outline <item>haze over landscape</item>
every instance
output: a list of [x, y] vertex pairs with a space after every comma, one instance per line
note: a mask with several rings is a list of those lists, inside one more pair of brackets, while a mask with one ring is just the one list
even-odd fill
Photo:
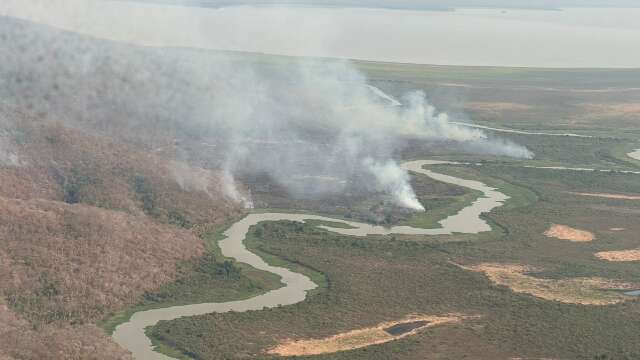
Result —
[[637, 2], [630, 0], [439, 0], [398, 0], [394, 1], [382, 0], [320, 0], [316, 1], [306, 0], [258, 0], [236, 1], [214, 0], [142, 0], [142, 1], [173, 4], [179, 3], [191, 5], [220, 7], [238, 5], [270, 5], [274, 4], [348, 7], [350, 6], [380, 8], [440, 10], [445, 9], [485, 7], [490, 8], [520, 8], [543, 9], [556, 9], [566, 7], [617, 7], [632, 8], [638, 6]]
[[[237, 6], [220, 8], [189, 7], [187, 3], [174, 2], [169, 5], [122, 1], [58, 0], [54, 1], [32, 0], [28, 2], [8, 0], [0, 4], [0, 13], [31, 20], [97, 37], [141, 45], [242, 51], [297, 56], [328, 57], [407, 63], [480, 66], [633, 68], [640, 62], [640, 51], [634, 44], [640, 43], [639, 9], [597, 8], [569, 8], [562, 11], [545, 11], [463, 8], [449, 12], [411, 10], [367, 9], [336, 7]], [[392, 16], [402, 16], [402, 21], [390, 23]]]
[[5, 0], [0, 8], [0, 359], [268, 359], [298, 357], [313, 359], [640, 359], [639, 248], [640, 172], [640, 11], [632, 1], [550, 1], [195, 1]]

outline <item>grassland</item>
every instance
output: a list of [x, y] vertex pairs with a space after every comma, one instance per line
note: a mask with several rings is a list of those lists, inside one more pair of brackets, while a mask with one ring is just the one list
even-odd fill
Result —
[[[634, 137], [640, 130], [632, 114], [615, 115], [584, 105], [640, 101], [639, 92], [615, 90], [634, 86], [638, 73], [633, 71], [614, 74], [583, 71], [500, 69], [461, 69], [359, 63], [384, 91], [397, 95], [414, 86], [432, 92], [436, 103], [457, 92], [464, 98], [458, 109], [486, 124], [536, 130], [560, 130], [596, 135], [588, 138], [495, 134], [525, 145], [537, 154], [531, 161], [464, 154], [464, 149], [438, 144], [416, 144], [403, 154], [404, 159], [437, 158], [476, 162], [481, 166], [436, 165], [433, 170], [460, 177], [483, 181], [512, 197], [506, 204], [485, 217], [495, 229], [484, 234], [425, 237], [385, 236], [354, 238], [336, 235], [313, 227], [321, 224], [261, 223], [247, 245], [273, 262], [277, 257], [324, 276], [323, 290], [303, 302], [292, 306], [247, 313], [213, 314], [161, 323], [149, 332], [155, 340], [198, 359], [274, 358], [266, 351], [288, 340], [323, 339], [355, 329], [366, 328], [417, 313], [436, 315], [457, 312], [482, 315], [471, 322], [429, 329], [414, 336], [355, 350], [314, 356], [313, 359], [507, 359], [512, 357], [574, 359], [634, 359], [640, 357], [640, 348], [634, 334], [639, 331], [640, 301], [622, 295], [621, 289], [604, 289], [606, 284], [635, 286], [640, 270], [633, 262], [606, 262], [595, 255], [600, 252], [638, 248], [640, 202], [631, 200], [580, 196], [575, 193], [639, 194], [638, 175], [525, 168], [520, 165], [583, 167], [603, 169], [638, 170], [637, 163], [625, 156], [627, 151], [638, 147]], [[383, 221], [431, 227], [444, 216], [456, 211], [479, 194], [416, 176], [411, 181], [421, 201], [432, 211], [419, 215], [394, 213]], [[345, 217], [365, 218], [372, 205], [356, 199], [351, 207], [329, 202], [321, 204], [310, 202], [293, 205], [300, 211], [313, 211]], [[551, 224], [563, 224], [595, 234], [592, 242], [567, 242], [544, 236]], [[465, 270], [488, 263], [504, 268], [517, 263], [529, 269], [498, 283], [488, 273]], [[490, 103], [503, 101], [525, 106], [504, 106], [496, 112], [484, 105], [465, 112], [465, 103]], [[274, 191], [262, 199], [286, 209], [293, 201]], [[614, 88], [611, 92], [582, 91], [599, 87]], [[554, 289], [551, 294], [540, 289]]]
[[493, 282], [498, 285], [507, 287], [514, 292], [528, 294], [546, 300], [570, 304], [595, 305], [610, 305], [633, 300], [633, 296], [627, 296], [622, 292], [635, 289], [640, 285], [631, 283], [597, 278], [545, 279], [527, 274], [537, 271], [529, 267], [516, 264], [497, 264], [485, 263], [467, 269], [484, 273]]
[[[267, 223], [261, 225], [260, 248], [323, 272], [329, 281], [328, 289], [300, 304], [281, 308], [236, 314], [214, 314], [162, 323], [152, 330], [152, 335], [202, 359], [251, 358], [269, 358], [263, 351], [286, 339], [319, 338], [403, 317], [412, 313], [440, 314], [463, 311], [481, 314], [483, 318], [464, 325], [435, 329], [392, 343], [346, 352], [318, 356], [319, 359], [424, 359], [436, 354], [445, 354], [452, 358], [496, 359], [510, 356], [587, 358], [604, 353], [631, 356], [639, 353], [633, 332], [639, 330], [634, 310], [638, 303], [632, 303], [601, 307], [586, 307], [548, 301], [526, 294], [519, 294], [494, 284], [485, 276], [458, 268], [451, 261], [481, 262], [486, 257], [505, 263], [514, 260], [513, 252], [522, 245], [500, 240], [478, 242], [431, 244], [419, 242], [385, 241], [344, 237], [292, 223]], [[550, 260], [547, 250], [535, 247], [541, 254], [527, 257], [530, 261], [549, 270], [535, 275], [549, 279], [599, 275], [624, 278], [624, 272], [604, 271], [596, 259], [584, 253], [579, 267], [563, 267], [564, 260]], [[626, 278], [637, 276], [638, 269], [627, 268]], [[599, 323], [599, 329], [588, 325]], [[457, 344], [452, 339], [465, 340]]]

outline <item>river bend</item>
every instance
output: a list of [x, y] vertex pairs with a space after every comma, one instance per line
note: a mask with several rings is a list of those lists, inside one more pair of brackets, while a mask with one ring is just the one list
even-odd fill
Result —
[[334, 233], [355, 236], [398, 234], [415, 235], [443, 235], [457, 233], [468, 233], [473, 234], [491, 230], [490, 225], [480, 216], [501, 205], [510, 197], [478, 181], [468, 180], [438, 173], [424, 168], [424, 166], [442, 164], [456, 164], [452, 162], [421, 160], [403, 163], [402, 167], [408, 171], [428, 176], [436, 180], [465, 187], [474, 190], [482, 192], [482, 196], [456, 214], [449, 216], [439, 222], [440, 227], [428, 229], [405, 226], [397, 226], [389, 228], [363, 223], [314, 215], [281, 213], [256, 213], [250, 214], [234, 224], [224, 232], [225, 238], [218, 243], [223, 255], [254, 267], [280, 276], [283, 287], [249, 299], [217, 303], [205, 303], [171, 307], [142, 311], [133, 314], [129, 320], [116, 328], [112, 336], [115, 342], [132, 353], [136, 360], [169, 360], [173, 358], [154, 351], [151, 341], [145, 334], [145, 328], [155, 325], [160, 321], [164, 321], [216, 312], [222, 313], [232, 311], [241, 312], [294, 304], [304, 300], [308, 291], [314, 289], [318, 286], [306, 276], [282, 267], [271, 266], [258, 256], [247, 249], [243, 242], [251, 226], [266, 221], [277, 221], [286, 220], [291, 221], [320, 220], [347, 224], [352, 227], [348, 229], [319, 226]]

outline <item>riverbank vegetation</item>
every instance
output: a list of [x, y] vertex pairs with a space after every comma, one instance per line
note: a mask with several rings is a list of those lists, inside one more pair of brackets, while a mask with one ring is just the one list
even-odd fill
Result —
[[[444, 314], [450, 312], [474, 313], [483, 316], [467, 324], [431, 329], [406, 339], [354, 350], [314, 356], [318, 359], [421, 359], [438, 357], [486, 359], [519, 357], [528, 358], [631, 359], [640, 356], [640, 349], [632, 334], [638, 330], [638, 299], [621, 293], [640, 277], [640, 270], [630, 262], [609, 263], [593, 255], [604, 249], [637, 248], [637, 215], [640, 211], [638, 201], [578, 196], [573, 191], [627, 193], [633, 190], [637, 175], [523, 168], [501, 161], [485, 161], [482, 166], [448, 165], [436, 166], [433, 170], [464, 178], [477, 179], [500, 189], [511, 197], [505, 206], [493, 210], [487, 217], [495, 229], [491, 232], [477, 235], [452, 235], [445, 241], [440, 237], [375, 236], [364, 238], [353, 238], [332, 234], [307, 225], [284, 222], [259, 224], [259, 234], [250, 241], [250, 248], [293, 261], [323, 273], [328, 281], [327, 290], [299, 304], [275, 309], [237, 314], [213, 314], [160, 323], [148, 332], [155, 340], [198, 359], [271, 358], [267, 351], [287, 340], [321, 339], [353, 329], [367, 327], [414, 313]], [[506, 276], [509, 283], [492, 281], [485, 273], [462, 269], [458, 264], [471, 268], [485, 263], [523, 264], [535, 270], [517, 274], [516, 278]], [[593, 233], [596, 240], [581, 243], [565, 242], [545, 236], [545, 231], [557, 221]], [[536, 292], [556, 283], [557, 296], [548, 296]], [[621, 284], [626, 286], [614, 289], [600, 289]]]
[[118, 325], [126, 321], [136, 312], [159, 308], [197, 303], [216, 302], [221, 302], [246, 299], [279, 288], [282, 284], [278, 276], [254, 268], [245, 264], [238, 264], [233, 259], [225, 258], [216, 243], [224, 237], [222, 233], [228, 225], [220, 226], [204, 226], [197, 231], [209, 250], [203, 256], [187, 260], [178, 264], [175, 280], [143, 294], [136, 304], [106, 317], [100, 324], [110, 335]]
[[[453, 312], [477, 313], [483, 317], [469, 323], [435, 328], [405, 339], [367, 348], [316, 356], [320, 359], [423, 359], [434, 354], [443, 354], [455, 358], [494, 359], [514, 356], [583, 358], [588, 359], [603, 353], [622, 357], [640, 353], [633, 332], [640, 330], [634, 310], [638, 305], [636, 301], [611, 306], [589, 307], [546, 300], [527, 294], [520, 294], [494, 284], [482, 274], [458, 268], [452, 261], [478, 262], [487, 257], [505, 262], [528, 250], [527, 260], [538, 265], [547, 264], [547, 270], [535, 276], [549, 279], [599, 275], [613, 278], [591, 255], [582, 257], [578, 266], [568, 266], [561, 258], [556, 261], [547, 258], [556, 249], [524, 249], [522, 244], [504, 240], [496, 240], [479, 243], [446, 243], [440, 244], [344, 237], [296, 223], [260, 223], [260, 248], [321, 271], [328, 278], [328, 290], [296, 305], [243, 313], [213, 314], [160, 323], [149, 332], [153, 338], [199, 359], [268, 358], [266, 351], [286, 339], [324, 338], [356, 328], [367, 327], [416, 313], [443, 314]], [[587, 325], [597, 323], [601, 332]], [[538, 234], [541, 241], [552, 241], [543, 236]], [[582, 330], [579, 335], [573, 331], [577, 328]]]

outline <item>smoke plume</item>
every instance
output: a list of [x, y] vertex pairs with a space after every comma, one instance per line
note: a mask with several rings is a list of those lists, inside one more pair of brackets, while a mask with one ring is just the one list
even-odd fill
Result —
[[[87, 130], [116, 135], [154, 149], [169, 136], [178, 144], [174, 159], [221, 172], [221, 189], [227, 197], [248, 207], [253, 206], [250, 196], [238, 186], [237, 177], [242, 174], [266, 174], [295, 196], [322, 196], [341, 192], [347, 186], [356, 186], [373, 191], [381, 191], [393, 197], [398, 205], [419, 211], [424, 210], [411, 187], [408, 174], [398, 164], [398, 155], [410, 140], [431, 141], [449, 140], [468, 144], [477, 153], [529, 157], [533, 154], [518, 145], [490, 139], [480, 130], [451, 123], [448, 115], [437, 110], [428, 101], [424, 92], [416, 91], [404, 95], [398, 100], [369, 84], [366, 77], [348, 61], [264, 58], [217, 52], [170, 48], [147, 48], [96, 39], [7, 18], [0, 18], [0, 56], [0, 76], [5, 86], [0, 88], [0, 96], [13, 106], [29, 109], [43, 118], [58, 121]], [[208, 172], [191, 173], [175, 163], [171, 172], [181, 186], [209, 192]]]

